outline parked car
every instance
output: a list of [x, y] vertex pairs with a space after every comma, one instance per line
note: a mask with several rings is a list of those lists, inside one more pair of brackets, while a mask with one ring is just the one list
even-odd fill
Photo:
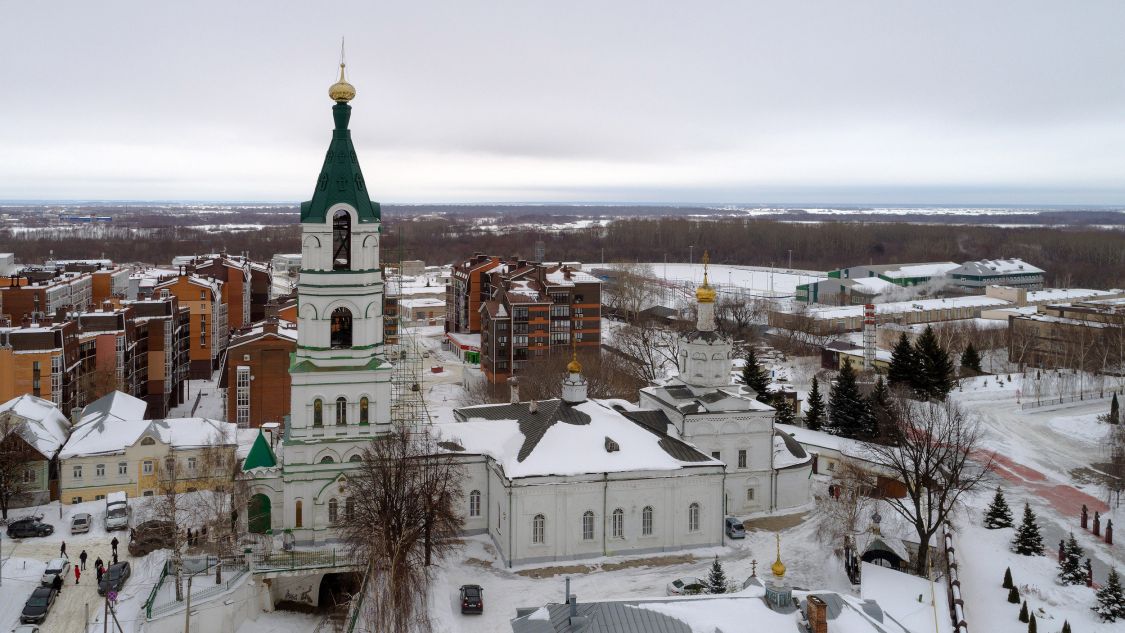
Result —
[[702, 593], [707, 585], [704, 580], [694, 577], [683, 577], [670, 582], [667, 586], [667, 595], [671, 596], [678, 595], [692, 595]]
[[62, 576], [65, 582], [71, 569], [71, 564], [69, 560], [65, 558], [58, 558], [48, 561], [46, 569], [41, 577], [40, 584], [44, 586], [50, 585], [54, 580], [56, 576]]
[[48, 587], [39, 587], [34, 590], [26, 602], [20, 617], [20, 624], [37, 624], [42, 623], [47, 616], [51, 607], [55, 601], [56, 593], [55, 589]]
[[119, 591], [131, 575], [131, 565], [127, 562], [123, 561], [109, 566], [98, 585], [98, 594], [104, 596], [109, 591]]
[[10, 522], [7, 528], [7, 534], [9, 538], [13, 538], [38, 537], [47, 536], [53, 533], [54, 528], [51, 524], [44, 523], [37, 517], [26, 517]]
[[130, 555], [137, 557], [146, 555], [152, 551], [159, 549], [169, 548], [173, 546], [176, 527], [173, 522], [162, 520], [151, 520], [138, 525], [131, 533], [128, 549]]
[[725, 529], [727, 537], [733, 539], [744, 539], [746, 535], [745, 527], [739, 519], [732, 517], [726, 517], [725, 522]]
[[478, 585], [467, 584], [460, 587], [461, 614], [483, 614], [483, 589]]
[[72, 517], [70, 529], [72, 535], [76, 534], [89, 532], [92, 520], [92, 515], [89, 513], [77, 513]]
[[40, 627], [30, 624], [22, 624], [12, 629], [12, 633], [40, 633]]

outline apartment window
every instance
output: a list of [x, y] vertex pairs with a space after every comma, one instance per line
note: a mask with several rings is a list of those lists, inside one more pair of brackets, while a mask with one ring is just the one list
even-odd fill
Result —
[[74, 504], [82, 503], [83, 498], [80, 496], [76, 496], [71, 498], [71, 503]]
[[151, 460], [145, 460], [142, 465], [142, 470], [143, 474], [148, 475], [153, 474], [154, 470], [154, 462]]
[[95, 473], [96, 477], [101, 478], [105, 476], [105, 464], [97, 464], [95, 468]]
[[250, 420], [250, 366], [238, 366], [236, 373], [236, 419], [237, 425], [241, 428], [248, 428]]
[[102, 495], [98, 494], [100, 495], [95, 495], [95, 501], [105, 500], [105, 495]]
[[200, 301], [205, 301], [206, 297], [206, 291], [202, 290], [200, 292]]
[[528, 311], [527, 307], [513, 307], [513, 318], [517, 320], [526, 320], [528, 317]]
[[481, 494], [479, 490], [474, 490], [470, 492], [469, 499], [469, 517], [479, 517], [481, 508], [480, 504], [481, 500]]
[[830, 471], [834, 471], [835, 469], [835, 462], [829, 461], [827, 464], [827, 470]]
[[568, 317], [570, 314], [570, 307], [567, 305], [551, 305], [551, 317]]
[[338, 503], [337, 499], [333, 498], [328, 501], [328, 519], [330, 524], [335, 524], [338, 520]]
[[187, 469], [189, 473], [193, 473], [196, 471], [197, 461], [195, 457], [188, 457], [187, 460]]
[[545, 541], [545, 516], [541, 514], [538, 514], [533, 517], [532, 526], [532, 533], [531, 538], [533, 544], [543, 544]]
[[582, 538], [586, 541], [592, 541], [594, 538], [594, 513], [588, 509], [582, 516]]
[[752, 488], [748, 488], [746, 492], [746, 500], [749, 501], [753, 501], [755, 497], [755, 490]]
[[35, 469], [31, 468], [24, 469], [23, 478], [23, 483], [28, 484], [36, 482], [37, 478], [37, 473]]
[[128, 471], [128, 466], [126, 462], [118, 462], [118, 475], [127, 475]]
[[623, 528], [624, 514], [622, 508], [618, 508], [613, 511], [611, 520], [612, 534], [613, 538], [620, 539], [624, 539]]
[[651, 536], [653, 533], [653, 508], [650, 506], [645, 506], [642, 511], [642, 536]]
[[337, 426], [345, 426], [347, 423], [347, 412], [346, 414], [347, 400], [343, 397], [338, 397], [336, 401], [335, 414], [335, 421]]
[[513, 344], [518, 347], [526, 347], [528, 344], [528, 335], [515, 335], [513, 338]]
[[143, 497], [153, 497], [154, 495], [154, 491], [150, 490], [144, 490], [142, 494]]
[[747, 451], [744, 449], [740, 449], [738, 452], [738, 468], [747, 468]]
[[170, 294], [168, 289], [161, 289], [159, 295], [161, 299], [168, 299]]
[[700, 505], [697, 503], [693, 503], [689, 505], [688, 520], [688, 532], [698, 532], [700, 528]]
[[39, 361], [33, 361], [33, 395], [37, 397], [41, 396], [41, 385], [40, 380], [41, 370]]
[[75, 465], [72, 469], [72, 474], [74, 479], [79, 479], [83, 478], [83, 467], [80, 465]]
[[721, 460], [721, 452], [719, 451], [712, 451], [711, 454], [712, 457], [717, 460]]
[[551, 332], [550, 337], [550, 341], [552, 345], [559, 344], [568, 344], [570, 339], [569, 332], [563, 331], [561, 332]]

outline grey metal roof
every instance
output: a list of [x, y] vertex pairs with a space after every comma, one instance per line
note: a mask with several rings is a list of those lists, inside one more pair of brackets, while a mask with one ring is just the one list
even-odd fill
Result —
[[781, 437], [787, 449], [794, 457], [803, 459], [808, 456], [805, 450], [796, 439], [787, 433], [776, 430], [774, 432], [775, 436]]
[[635, 608], [636, 602], [617, 602], [583, 603], [579, 602], [576, 609], [577, 614], [582, 620], [574, 626], [571, 625], [568, 604], [546, 604], [549, 615], [548, 620], [533, 620], [526, 616], [512, 620], [511, 624], [513, 633], [691, 633], [690, 627], [678, 620], [649, 609]]

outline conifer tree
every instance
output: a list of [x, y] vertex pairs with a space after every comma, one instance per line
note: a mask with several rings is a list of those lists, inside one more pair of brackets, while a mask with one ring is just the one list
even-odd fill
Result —
[[1007, 567], [1005, 572], [1002, 587], [1007, 589], [1011, 589], [1014, 585], [1010, 569], [1010, 567]]
[[915, 343], [914, 349], [918, 364], [918, 379], [915, 385], [917, 391], [928, 398], [943, 399], [953, 387], [953, 366], [947, 352], [940, 346], [932, 327], [928, 325], [926, 329]]
[[972, 342], [969, 342], [965, 348], [961, 356], [960, 363], [962, 367], [971, 369], [977, 373], [981, 373], [981, 360], [980, 356]]
[[1093, 609], [1103, 621], [1112, 622], [1120, 618], [1125, 620], [1125, 592], [1122, 587], [1119, 575], [1115, 569], [1111, 569], [1106, 582], [1096, 593], [1097, 604]]
[[1013, 551], [1022, 555], [1042, 555], [1044, 551], [1042, 537], [1034, 513], [1026, 503], [1022, 521], [1016, 531], [1012, 544]]
[[920, 366], [914, 349], [907, 335], [904, 331], [893, 349], [891, 361], [888, 371], [888, 380], [892, 386], [903, 386], [915, 389], [917, 385], [918, 374]]
[[856, 381], [856, 375], [849, 359], [844, 365], [830, 390], [828, 410], [828, 432], [850, 438], [860, 438], [868, 413], [867, 400], [860, 394]]
[[1036, 618], [1034, 614], [1032, 614], [1028, 623], [1028, 633], [1037, 633], [1037, 627]]
[[775, 414], [774, 419], [775, 423], [784, 424], [793, 424], [796, 418], [796, 414], [792, 405], [782, 392], [779, 392], [774, 395], [771, 405], [775, 408]]
[[1029, 617], [1028, 608], [1026, 600], [1022, 604], [1022, 605], [1018, 615], [1018, 620], [1025, 623], [1029, 622]]
[[769, 372], [760, 364], [756, 356], [756, 352], [752, 346], [747, 346], [744, 359], [745, 363], [742, 372], [742, 380], [744, 384], [756, 392], [758, 401], [769, 404], [770, 400], [769, 388], [770, 378]]
[[1020, 595], [1017, 587], [1014, 585], [1009, 589], [1008, 598], [1008, 602], [1014, 604], [1020, 604]]
[[1071, 628], [1068, 621], [1064, 619], [1064, 623], [1062, 628], [1061, 633], [1071, 633]]
[[1115, 392], [1112, 397], [1109, 414], [1108, 415], [1107, 422], [1111, 424], [1120, 424], [1121, 419], [1117, 394]]
[[715, 594], [722, 594], [727, 592], [727, 580], [723, 568], [716, 554], [712, 565], [708, 580], [708, 593]]
[[1086, 581], [1086, 573], [1083, 568], [1082, 559], [1084, 553], [1071, 531], [1063, 549], [1063, 557], [1059, 562], [1060, 570], [1057, 577], [1063, 585], [1083, 585]]
[[984, 526], [989, 529], [997, 529], [1001, 528], [1012, 527], [1013, 523], [1012, 515], [1009, 507], [1002, 493], [1001, 489], [997, 487], [995, 496], [986, 512], [984, 520]]
[[805, 418], [806, 427], [811, 430], [820, 430], [825, 421], [825, 406], [822, 395], [820, 391], [817, 378], [814, 376], [812, 382], [811, 388], [809, 392]]
[[874, 387], [868, 399], [869, 419], [868, 439], [877, 439], [884, 440], [890, 425], [891, 413], [891, 400], [890, 391], [882, 376], [878, 376]]

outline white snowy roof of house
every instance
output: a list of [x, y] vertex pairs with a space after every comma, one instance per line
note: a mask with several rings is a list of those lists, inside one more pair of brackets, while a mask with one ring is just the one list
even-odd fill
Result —
[[931, 262], [927, 263], [906, 264], [885, 270], [880, 274], [893, 279], [928, 277], [934, 277], [943, 275], [960, 266], [953, 262]]
[[860, 277], [848, 280], [861, 287], [868, 292], [877, 294], [893, 288], [897, 288], [897, 285], [892, 282], [886, 280], [879, 277]]
[[959, 267], [958, 274], [984, 275], [1007, 274], [1040, 274], [1046, 271], [1017, 258], [985, 260], [965, 262]]
[[561, 268], [545, 273], [545, 278], [548, 283], [555, 286], [572, 286], [578, 283], [601, 283], [601, 279], [588, 273], [575, 269], [571, 269], [568, 276]]
[[413, 299], [402, 299], [398, 302], [400, 307], [411, 308], [440, 307], [445, 307], [445, 301], [441, 299], [431, 298], [415, 298]]
[[147, 402], [143, 400], [120, 391], [114, 391], [96, 400], [82, 409], [81, 415], [76, 426], [80, 426], [93, 422], [103, 422], [117, 420], [142, 419], [147, 409]]
[[[934, 310], [962, 308], [968, 307], [985, 309], [1011, 306], [1011, 302], [1001, 299], [979, 295], [943, 298], [939, 299], [921, 299], [917, 300], [876, 304], [876, 314], [896, 314]], [[808, 310], [807, 314], [814, 318], [825, 319], [863, 317], [864, 306], [860, 305], [848, 306], [813, 308]]]
[[1027, 303], [1033, 303], [1067, 301], [1077, 301], [1111, 296], [1117, 294], [1119, 294], [1111, 291], [1092, 289], [1074, 289], [1048, 289], [1029, 291], [1026, 294]]
[[236, 445], [237, 424], [202, 418], [173, 418], [156, 420], [130, 419], [123, 420], [110, 418], [81, 424], [75, 428], [59, 455], [60, 459], [97, 455], [122, 454], [125, 448], [134, 444], [144, 435], [148, 435], [162, 443], [177, 449], [201, 448], [214, 445]]
[[547, 400], [536, 403], [536, 412], [531, 412], [527, 403], [465, 407], [456, 410], [457, 416], [464, 422], [436, 424], [435, 428], [443, 439], [463, 448], [466, 453], [487, 455], [500, 464], [508, 478], [632, 471], [671, 471], [694, 466], [722, 467], [722, 463], [673, 437], [628, 418], [610, 406], [598, 401], [587, 401], [573, 405], [557, 400]]
[[940, 633], [952, 632], [947, 596], [943, 583], [929, 580], [870, 563], [862, 563], [860, 592], [863, 599], [877, 601], [886, 613], [911, 631], [936, 631]]
[[16, 433], [46, 458], [51, 460], [67, 440], [70, 428], [69, 421], [52, 402], [32, 395], [22, 395], [0, 405], [0, 416], [8, 414], [16, 418], [13, 422], [19, 422], [10, 428], [9, 433]]

